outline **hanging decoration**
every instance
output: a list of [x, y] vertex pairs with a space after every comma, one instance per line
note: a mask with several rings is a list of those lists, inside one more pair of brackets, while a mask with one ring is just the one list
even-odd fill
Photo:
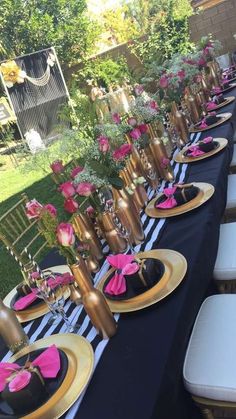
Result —
[[33, 78], [27, 75], [26, 72], [21, 70], [21, 69], [14, 60], [8, 61], [0, 65], [0, 70], [2, 74], [5, 83], [8, 88], [14, 87], [12, 86], [17, 83], [19, 84], [22, 83], [26, 80], [37, 86], [44, 86], [48, 83], [50, 76], [50, 67], [53, 67], [55, 63], [56, 58], [55, 57], [52, 53], [49, 53], [49, 55], [47, 59], [47, 67], [45, 72], [41, 77], [37, 78]]

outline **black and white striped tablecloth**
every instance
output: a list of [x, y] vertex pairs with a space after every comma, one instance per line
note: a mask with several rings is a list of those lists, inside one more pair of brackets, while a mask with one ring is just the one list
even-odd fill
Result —
[[[74, 323], [77, 322], [80, 326], [78, 333], [87, 339], [91, 344], [93, 348], [95, 357], [95, 361], [94, 370], [109, 340], [102, 340], [97, 334], [95, 329], [92, 325], [82, 306], [76, 306], [69, 301], [65, 304], [65, 310], [70, 321]], [[63, 321], [56, 325], [50, 326], [47, 323], [50, 316], [50, 312], [42, 317], [34, 321], [32, 321], [24, 327], [24, 329], [29, 338], [31, 343], [35, 342], [35, 341], [51, 335], [65, 332], [66, 326]], [[135, 252], [143, 251], [147, 251], [152, 249], [154, 243], [157, 239], [166, 221], [165, 219], [154, 219], [147, 216], [143, 210], [141, 216], [145, 234], [145, 241], [135, 247]], [[184, 182], [188, 165], [186, 164], [178, 164], [172, 160], [171, 162], [174, 172], [175, 182]], [[83, 393], [65, 415], [64, 414], [65, 419], [73, 419], [79, 407], [86, 389], [85, 389]], [[95, 285], [97, 284], [107, 271], [109, 267], [108, 263], [105, 260], [99, 272], [95, 275], [94, 280]], [[157, 193], [149, 187], [147, 191], [149, 201]], [[199, 140], [201, 133], [191, 135], [191, 144]], [[0, 361], [5, 362], [10, 358], [11, 354], [9, 351]], [[168, 182], [163, 181], [159, 189], [162, 190], [169, 185]], [[104, 242], [103, 249], [106, 253], [109, 249]], [[116, 314], [114, 319], [119, 320], [119, 314]], [[177, 149], [174, 153], [178, 153]]]

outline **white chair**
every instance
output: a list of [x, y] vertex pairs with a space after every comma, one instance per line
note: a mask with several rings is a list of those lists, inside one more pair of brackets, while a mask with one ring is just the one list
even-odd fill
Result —
[[226, 207], [226, 211], [231, 210], [236, 210], [236, 174], [230, 174], [228, 177], [228, 181], [227, 198]]
[[214, 411], [219, 409], [225, 411], [234, 411], [235, 413], [231, 418], [236, 418], [236, 313], [236, 294], [221, 294], [208, 297], [203, 303], [197, 317], [190, 339], [184, 362], [183, 373], [184, 383], [187, 390], [191, 393], [192, 397], [202, 411], [204, 418], [209, 419], [214, 419]]
[[220, 292], [235, 292], [236, 286], [236, 226], [236, 222], [231, 223], [221, 224], [220, 229], [220, 233], [218, 251], [213, 274], [217, 286]]

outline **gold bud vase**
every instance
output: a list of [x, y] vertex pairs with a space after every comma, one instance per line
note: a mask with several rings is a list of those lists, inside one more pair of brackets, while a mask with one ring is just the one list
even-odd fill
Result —
[[145, 178], [151, 187], [152, 189], [156, 189], [158, 185], [159, 181], [159, 174], [156, 167], [152, 153], [150, 149], [149, 145], [144, 148], [139, 148], [138, 151], [140, 157], [140, 161], [144, 175]]
[[178, 110], [178, 108], [175, 102], [172, 103], [171, 112], [171, 118], [180, 136], [182, 141], [186, 144], [188, 141], [189, 134], [187, 122], [182, 112]]
[[93, 225], [89, 217], [85, 214], [80, 213], [75, 215], [74, 214], [72, 223], [76, 234], [81, 241], [86, 242], [89, 244], [89, 249], [92, 255], [96, 257], [96, 259], [101, 260], [103, 257], [102, 249], [101, 244], [96, 233]]
[[79, 262], [70, 266], [70, 268], [74, 276], [76, 283], [78, 284], [81, 295], [82, 303], [86, 312], [95, 328], [100, 336], [104, 339], [114, 336], [117, 330], [117, 326], [113, 316], [107, 303], [102, 293], [97, 289], [93, 286], [90, 275], [84, 263], [81, 259]]
[[171, 182], [174, 180], [174, 176], [172, 168], [169, 162], [169, 159], [164, 145], [161, 139], [156, 136], [155, 137], [155, 132], [153, 131], [151, 126], [148, 125], [148, 130], [152, 133], [150, 136], [150, 147], [155, 163], [157, 169], [161, 178]]
[[138, 178], [140, 177], [136, 171], [134, 166], [131, 160], [129, 160], [129, 162], [127, 164], [127, 169], [136, 186], [136, 193], [137, 201], [139, 205], [140, 209], [141, 209], [148, 200], [148, 198], [145, 187], [144, 186], [142, 183], [138, 183]]
[[103, 212], [98, 214], [97, 220], [100, 227], [102, 231], [110, 249], [112, 253], [120, 253], [124, 252], [127, 248], [127, 243], [125, 239], [119, 236], [119, 235], [116, 229], [113, 219], [114, 214], [110, 212], [106, 211]]
[[135, 213], [135, 209], [134, 205], [127, 192], [123, 189], [119, 190], [113, 188], [113, 195], [115, 200], [115, 204], [117, 209], [117, 213], [122, 223], [126, 228], [131, 230], [132, 241], [138, 244], [144, 240], [145, 236], [143, 231], [143, 227], [141, 221], [140, 216]]
[[209, 77], [208, 75], [211, 85], [212, 88], [219, 87], [220, 87], [220, 81], [218, 75], [215, 70], [215, 65], [213, 61], [211, 61], [207, 63], [208, 70], [209, 72]]
[[191, 119], [194, 124], [198, 123], [201, 117], [201, 109], [198, 104], [198, 102], [195, 96], [194, 96], [189, 88], [184, 89], [186, 90], [185, 98], [186, 104], [190, 113]]

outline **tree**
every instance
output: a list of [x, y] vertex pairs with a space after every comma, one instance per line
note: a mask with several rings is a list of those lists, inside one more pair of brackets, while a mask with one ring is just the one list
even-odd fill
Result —
[[104, 26], [106, 30], [113, 36], [118, 43], [122, 43], [134, 38], [139, 35], [138, 28], [136, 23], [133, 17], [127, 14], [128, 8], [126, 5], [115, 8], [117, 9], [113, 10], [111, 9], [104, 12], [103, 17]]
[[94, 42], [100, 30], [99, 25], [91, 20], [86, 13], [87, 9], [85, 0], [1, 0], [0, 23], [1, 40], [0, 59], [5, 59], [43, 49], [51, 46], [55, 46], [60, 60], [66, 66], [72, 63], [77, 63], [82, 61], [84, 57], [93, 52]]

